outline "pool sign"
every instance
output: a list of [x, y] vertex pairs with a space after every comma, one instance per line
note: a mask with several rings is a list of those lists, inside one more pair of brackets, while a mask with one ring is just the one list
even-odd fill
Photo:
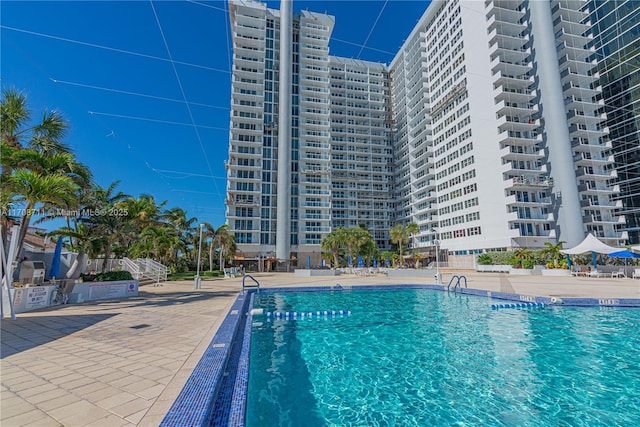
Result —
[[29, 310], [48, 306], [48, 299], [47, 297], [48, 293], [48, 289], [45, 287], [32, 287], [28, 288], [27, 287], [26, 307]]
[[137, 293], [137, 281], [117, 281], [113, 282], [93, 282], [89, 284], [89, 300], [119, 298], [138, 294]]

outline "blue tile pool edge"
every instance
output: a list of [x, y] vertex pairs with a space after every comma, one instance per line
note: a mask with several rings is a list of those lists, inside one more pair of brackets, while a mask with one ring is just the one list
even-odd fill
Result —
[[[252, 318], [251, 311], [256, 290], [252, 290], [238, 296], [202, 358], [195, 368], [181, 392], [160, 425], [165, 426], [209, 426], [214, 405], [236, 334], [240, 326], [244, 326], [244, 331], [231, 404], [228, 425], [238, 427], [244, 427], [245, 423], [244, 417], [246, 408]], [[549, 306], [560, 306], [640, 308], [640, 299], [620, 298], [567, 298], [545, 297], [481, 290], [470, 288], [460, 288], [456, 293], [485, 297], [491, 299], [533, 303], [542, 303]], [[395, 289], [426, 289], [446, 291], [446, 287], [441, 285], [421, 284], [405, 284], [391, 285], [379, 284], [377, 285], [347, 285], [262, 288], [259, 293], [336, 291]]]
[[231, 351], [233, 342], [242, 319], [246, 319], [247, 310], [252, 299], [253, 291], [243, 294], [239, 294], [227, 315], [222, 322], [217, 332], [171, 407], [160, 424], [163, 427], [200, 426], [208, 426], [213, 408]]

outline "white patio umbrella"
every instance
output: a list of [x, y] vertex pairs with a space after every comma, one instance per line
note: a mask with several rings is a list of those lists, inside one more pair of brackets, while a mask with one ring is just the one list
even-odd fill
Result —
[[621, 249], [613, 247], [607, 245], [601, 241], [591, 234], [587, 234], [587, 235], [583, 241], [575, 247], [561, 250], [560, 252], [564, 254], [571, 255], [576, 255], [588, 253], [591, 253], [594, 267], [597, 267], [595, 260], [595, 253], [607, 254], [619, 251]]

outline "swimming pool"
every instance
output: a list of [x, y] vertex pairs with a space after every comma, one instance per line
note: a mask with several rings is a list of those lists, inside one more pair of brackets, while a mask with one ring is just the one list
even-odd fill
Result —
[[394, 290], [355, 290], [351, 291], [259, 293], [254, 298], [254, 306], [269, 312], [296, 312], [295, 316], [254, 315], [252, 319], [249, 379], [246, 405], [246, 426], [416, 425], [486, 425], [525, 426], [558, 425], [584, 426], [640, 425], [640, 310], [613, 308], [576, 308], [572, 307], [492, 310], [487, 298], [423, 289]]

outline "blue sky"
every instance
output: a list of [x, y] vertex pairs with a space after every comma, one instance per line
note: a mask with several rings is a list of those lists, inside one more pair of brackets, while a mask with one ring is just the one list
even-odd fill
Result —
[[[0, 2], [0, 74], [2, 87], [14, 87], [27, 93], [33, 116], [39, 116], [45, 108], [60, 110], [72, 125], [67, 139], [79, 159], [91, 168], [98, 183], [105, 186], [120, 179], [119, 190], [137, 196], [143, 193], [153, 194], [158, 201], [167, 200], [169, 207], [180, 206], [192, 216], [217, 226], [224, 223], [225, 169], [228, 149], [231, 49], [226, 3], [222, 1], [4, 1]], [[330, 54], [389, 63], [428, 5], [425, 1], [391, 1], [294, 1], [294, 11], [305, 9], [332, 14], [337, 18], [330, 46]], [[279, 8], [279, 1], [267, 1], [268, 7]]]

